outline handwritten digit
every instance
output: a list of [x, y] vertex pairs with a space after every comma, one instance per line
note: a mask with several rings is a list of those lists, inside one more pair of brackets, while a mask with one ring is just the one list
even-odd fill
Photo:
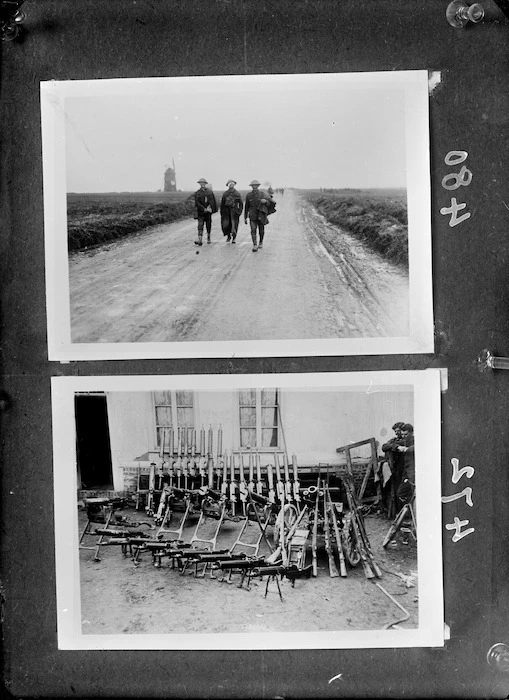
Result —
[[447, 165], [456, 165], [463, 162], [467, 159], [468, 155], [467, 151], [450, 151], [446, 156], [444, 160]]
[[440, 209], [440, 213], [444, 215], [450, 214], [451, 218], [449, 222], [449, 226], [453, 227], [461, 223], [470, 217], [471, 213], [468, 212], [460, 216], [457, 216], [458, 211], [460, 211], [468, 206], [464, 203], [458, 204], [456, 198], [451, 198], [451, 207], [444, 207]]
[[[462, 186], [467, 186], [471, 183], [473, 175], [471, 171], [466, 168], [466, 166], [462, 166], [462, 167], [458, 173], [450, 173], [445, 176], [442, 180], [442, 185], [445, 189], [449, 190], [453, 190], [457, 189]], [[454, 180], [453, 184], [449, 185], [446, 183], [450, 180]]]
[[465, 475], [469, 480], [473, 476], [475, 472], [474, 468], [470, 466], [466, 466], [462, 468], [458, 468], [459, 466], [459, 460], [456, 458], [452, 458], [451, 463], [453, 468], [452, 483], [455, 484]]
[[473, 506], [472, 495], [472, 487], [465, 487], [462, 492], [461, 492], [447, 496], [442, 496], [441, 499], [443, 503], [448, 503], [458, 499], [464, 496], [466, 499], [467, 504], [471, 507]]
[[452, 542], [456, 542], [475, 531], [475, 528], [468, 528], [461, 532], [461, 528], [469, 524], [469, 520], [461, 520], [457, 517], [454, 518], [454, 523], [450, 523], [445, 525], [446, 529], [451, 530], [455, 530], [455, 533], [452, 538]]

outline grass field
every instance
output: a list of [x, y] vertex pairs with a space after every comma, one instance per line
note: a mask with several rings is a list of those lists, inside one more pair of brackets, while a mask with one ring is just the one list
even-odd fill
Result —
[[337, 190], [304, 190], [300, 192], [329, 222], [342, 228], [361, 240], [390, 260], [401, 265], [408, 265], [408, 226], [406, 189], [339, 189]]
[[153, 225], [175, 221], [193, 215], [194, 202], [189, 199], [191, 192], [166, 193], [162, 192], [146, 193], [111, 193], [87, 194], [67, 193], [67, 204], [68, 245], [69, 251], [81, 249], [125, 236]]

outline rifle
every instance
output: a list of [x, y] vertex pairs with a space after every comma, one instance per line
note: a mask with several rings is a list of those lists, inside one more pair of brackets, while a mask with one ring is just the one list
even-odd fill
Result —
[[317, 565], [317, 543], [318, 527], [319, 507], [320, 485], [320, 478], [319, 476], [317, 482], [316, 501], [314, 511], [314, 516], [312, 534], [312, 573], [315, 578], [318, 574]]
[[274, 458], [277, 482], [276, 483], [277, 494], [281, 505], [284, 506], [285, 500], [285, 486], [281, 478], [281, 474], [279, 460], [277, 452], [274, 454]]
[[195, 429], [191, 429], [191, 436], [190, 443], [189, 447], [190, 447], [191, 458], [189, 461], [189, 472], [191, 477], [194, 477], [196, 474], [196, 433]]
[[331, 498], [330, 493], [328, 485], [326, 491], [328, 501], [330, 505], [330, 510], [332, 522], [340, 564], [340, 573], [341, 577], [346, 577], [347, 573], [345, 560], [341, 538], [339, 527], [335, 510], [334, 505]]
[[293, 486], [294, 499], [296, 503], [300, 503], [301, 499], [300, 492], [300, 483], [298, 479], [298, 467], [297, 458], [295, 454], [292, 455], [293, 477], [294, 477]]
[[261, 461], [260, 456], [258, 452], [256, 452], [256, 464], [257, 474], [256, 491], [259, 495], [263, 495], [263, 487], [261, 467]]
[[149, 470], [149, 488], [147, 498], [147, 503], [145, 509], [148, 516], [152, 516], [154, 513], [154, 501], [155, 479], [155, 472], [156, 464], [151, 462]]
[[182, 445], [182, 470], [184, 478], [184, 489], [188, 490], [188, 478], [189, 474], [188, 467], [188, 452], [187, 429], [183, 427], [181, 431]]
[[328, 556], [330, 577], [339, 577], [339, 573], [335, 562], [333, 550], [331, 545], [330, 536], [330, 524], [328, 514], [328, 505], [325, 490], [323, 499], [324, 507], [324, 520], [323, 527], [324, 531], [325, 547]]
[[[245, 480], [244, 466], [242, 453], [239, 453], [239, 473], [240, 481], [239, 486], [240, 496], [240, 500], [242, 503], [243, 514], [245, 515], [246, 511], [246, 505], [248, 492], [248, 488], [247, 484]], [[233, 454], [232, 457], [233, 460]]]
[[227, 460], [226, 455], [222, 458], [223, 468], [222, 480], [221, 489], [221, 493], [224, 500], [226, 501], [228, 494], [228, 485]]
[[164, 465], [164, 457], [166, 438], [166, 428], [161, 428], [160, 437], [160, 448], [159, 455], [161, 460], [159, 465], [158, 472], [158, 476], [159, 480], [158, 484], [158, 488], [162, 488], [162, 481]]
[[176, 474], [177, 478], [177, 485], [180, 489], [181, 485], [182, 465], [182, 460], [181, 449], [182, 445], [181, 436], [181, 428], [178, 428], [177, 443], [177, 459], [175, 463]]
[[229, 492], [230, 494], [230, 501], [232, 505], [232, 512], [235, 513], [235, 504], [237, 500], [236, 494], [237, 488], [237, 484], [235, 480], [235, 465], [233, 453], [230, 458], [230, 466], [231, 472]]
[[269, 500], [271, 503], [275, 503], [275, 495], [273, 479], [272, 465], [270, 463], [268, 464], [267, 465], [267, 472], [269, 491], [268, 496]]
[[[202, 426], [200, 433], [200, 456], [198, 462], [198, 472], [200, 476], [200, 485], [203, 486], [205, 482], [206, 474], [206, 468], [208, 464], [208, 461], [205, 455], [205, 431]], [[209, 486], [212, 488], [213, 484], [209, 482]]]
[[288, 458], [285, 452], [283, 455], [284, 468], [285, 476], [285, 495], [286, 499], [290, 504], [293, 499], [293, 491], [292, 484], [290, 480]]
[[248, 491], [249, 493], [253, 493], [255, 488], [254, 477], [254, 471], [253, 454], [251, 451], [249, 454], [249, 464], [248, 462], [249, 470], [249, 474]]
[[[217, 445], [217, 466], [218, 464], [217, 471], [218, 487], [219, 489], [219, 484], [221, 472], [221, 460], [226, 459], [226, 455], [223, 455], [222, 444], [222, 428], [221, 424], [218, 430]], [[212, 454], [212, 437], [213, 439], [212, 429], [210, 429], [210, 435], [209, 435], [211, 447], [210, 448], [210, 454]]]
[[363, 540], [359, 530], [357, 516], [357, 508], [347, 480], [344, 480], [345, 488], [348, 502], [352, 517], [351, 516], [351, 521], [357, 543], [357, 547], [360, 555], [365, 577], [369, 579], [374, 578], [375, 575], [368, 561], [368, 554], [365, 549]]

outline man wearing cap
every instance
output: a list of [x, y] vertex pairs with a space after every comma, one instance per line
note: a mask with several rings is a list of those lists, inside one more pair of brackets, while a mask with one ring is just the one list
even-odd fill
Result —
[[403, 503], [410, 501], [414, 492], [415, 484], [415, 463], [414, 440], [414, 430], [411, 424], [405, 423], [401, 428], [403, 444], [398, 447], [398, 451], [404, 454], [404, 466], [402, 480], [397, 493], [398, 499]]
[[[246, 199], [244, 213], [244, 220], [246, 225], [248, 217], [250, 221], [251, 235], [253, 243], [252, 251], [256, 251], [263, 248], [263, 243], [265, 231], [265, 227], [268, 222], [268, 214], [275, 212], [275, 203], [268, 193], [259, 190], [260, 182], [256, 180], [252, 180], [250, 184], [253, 190], [246, 195]], [[257, 234], [260, 236], [258, 241]]]
[[223, 233], [226, 238], [227, 242], [235, 243], [238, 229], [239, 219], [243, 210], [243, 199], [239, 192], [235, 189], [236, 181], [230, 180], [226, 183], [227, 189], [222, 196], [220, 205], [221, 225]]
[[387, 503], [388, 517], [393, 518], [399, 509], [399, 502], [397, 502], [396, 496], [401, 482], [404, 466], [404, 459], [403, 455], [398, 448], [404, 445], [401, 429], [404, 424], [403, 422], [397, 422], [391, 427], [395, 434], [387, 443], [383, 444], [381, 449], [385, 454], [391, 474], [389, 485], [390, 490], [387, 499]]
[[217, 212], [217, 203], [212, 189], [208, 187], [208, 183], [206, 179], [202, 178], [198, 182], [201, 188], [194, 193], [195, 204], [195, 217], [198, 221], [198, 240], [195, 241], [195, 244], [201, 246], [202, 242], [204, 224], [207, 232], [207, 243], [212, 243], [210, 238], [212, 222], [212, 214]]

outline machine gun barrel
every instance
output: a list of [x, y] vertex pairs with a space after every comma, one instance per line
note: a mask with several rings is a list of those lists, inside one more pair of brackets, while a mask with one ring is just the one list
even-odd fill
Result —
[[216, 564], [216, 568], [223, 570], [228, 569], [254, 569], [263, 566], [264, 559], [262, 558], [251, 559], [247, 558], [241, 559], [235, 559], [228, 561], [221, 561]]
[[136, 537], [148, 539], [148, 534], [145, 534], [137, 530], [126, 530], [111, 528], [95, 528], [95, 534], [112, 537], [113, 538], [121, 538]]
[[218, 554], [217, 551], [209, 554], [200, 556], [197, 560], [201, 563], [213, 563], [223, 561], [227, 561], [238, 560], [240, 556], [240, 558], [245, 559], [248, 555], [242, 555], [238, 553], [234, 554], [227, 552], [223, 554]]

